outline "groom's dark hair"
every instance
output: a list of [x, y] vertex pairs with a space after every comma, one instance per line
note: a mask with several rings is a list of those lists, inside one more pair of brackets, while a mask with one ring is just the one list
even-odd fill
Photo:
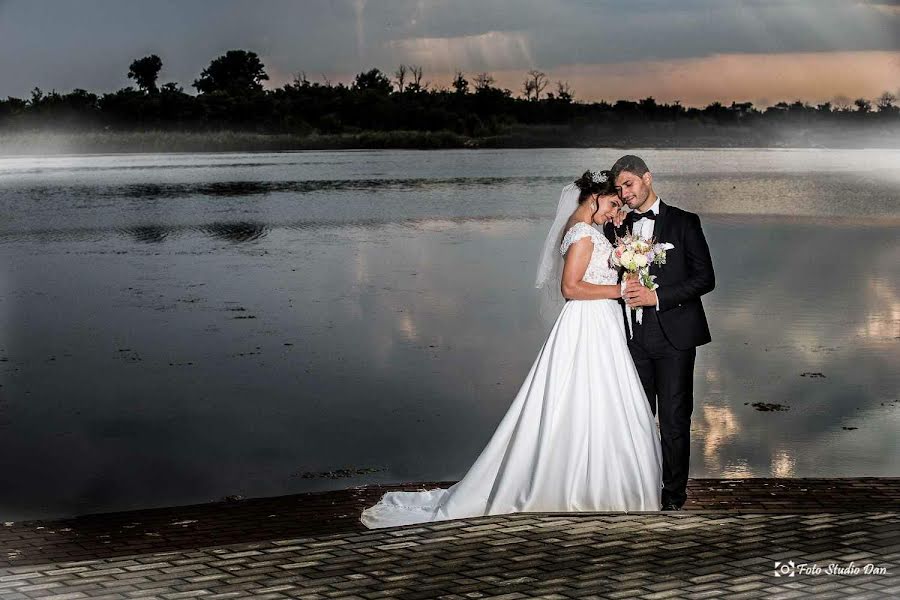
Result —
[[619, 174], [625, 171], [631, 172], [641, 178], [646, 173], [650, 171], [643, 159], [634, 155], [625, 155], [618, 159], [611, 169], [611, 177], [614, 182]]

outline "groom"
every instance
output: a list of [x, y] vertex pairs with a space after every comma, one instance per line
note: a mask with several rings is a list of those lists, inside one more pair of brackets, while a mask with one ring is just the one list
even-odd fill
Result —
[[669, 242], [675, 246], [666, 253], [666, 265], [650, 265], [650, 275], [656, 275], [657, 290], [653, 291], [636, 281], [629, 281], [622, 297], [629, 308], [643, 307], [642, 323], [637, 323], [632, 313], [633, 336], [627, 343], [654, 415], [659, 415], [663, 466], [662, 510], [680, 510], [686, 499], [690, 449], [690, 419], [693, 407], [693, 371], [697, 347], [712, 341], [700, 297], [714, 289], [715, 277], [708, 246], [697, 215], [663, 203], [653, 188], [653, 177], [645, 162], [637, 156], [625, 155], [613, 165], [610, 176], [614, 181], [620, 199], [632, 209], [620, 227], [607, 224], [604, 233], [614, 243], [616, 233], [621, 236], [628, 230], [645, 238], [655, 237], [658, 243]]

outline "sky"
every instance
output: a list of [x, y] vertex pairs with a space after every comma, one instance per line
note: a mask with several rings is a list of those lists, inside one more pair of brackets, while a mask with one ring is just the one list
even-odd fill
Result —
[[888, 90], [900, 96], [900, 0], [251, 0], [0, 0], [0, 96], [28, 97], [33, 87], [64, 92], [80, 87], [101, 94], [133, 84], [126, 76], [131, 60], [154, 53], [164, 61], [159, 83], [174, 81], [193, 94], [191, 84], [212, 59], [231, 49], [253, 50], [260, 56], [270, 77], [266, 87], [280, 87], [303, 71], [310, 80], [350, 83], [357, 73], [375, 67], [392, 74], [400, 64], [421, 65], [425, 81], [437, 87], [449, 84], [455, 71], [492, 73], [498, 85], [519, 94], [528, 69], [543, 70], [552, 83], [567, 81], [579, 101], [653, 98], [697, 107], [713, 102], [750, 101], [762, 106], [799, 99], [815, 104], [841, 96], [874, 98]]

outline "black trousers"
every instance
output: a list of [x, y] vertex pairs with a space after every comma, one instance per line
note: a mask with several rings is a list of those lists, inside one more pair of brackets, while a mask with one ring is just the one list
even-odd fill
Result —
[[636, 322], [632, 313], [634, 336], [629, 340], [628, 345], [652, 411], [659, 418], [663, 467], [663, 488], [661, 500], [663, 504], [672, 503], [678, 506], [683, 505], [687, 497], [686, 490], [688, 477], [690, 453], [690, 420], [693, 408], [693, 372], [697, 349], [683, 350], [676, 349], [666, 338], [660, 326], [657, 309], [652, 306], [643, 308], [642, 325]]

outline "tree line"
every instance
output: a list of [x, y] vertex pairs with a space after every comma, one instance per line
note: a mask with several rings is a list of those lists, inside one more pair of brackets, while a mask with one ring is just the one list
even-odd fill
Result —
[[714, 125], [780, 123], [814, 126], [832, 123], [871, 123], [898, 118], [897, 96], [888, 91], [875, 99], [841, 97], [814, 106], [799, 100], [759, 108], [748, 102], [725, 104], [716, 101], [703, 108], [681, 106], [681, 102], [659, 103], [651, 96], [637, 101], [579, 102], [568, 82], [551, 82], [546, 73], [533, 69], [526, 74], [518, 93], [497, 86], [491, 73], [457, 73], [449, 86], [435, 86], [425, 81], [422, 66], [402, 64], [390, 75], [376, 68], [358, 74], [350, 85], [310, 81], [303, 72], [296, 75], [293, 81], [277, 89], [265, 90], [262, 83], [270, 78], [256, 52], [234, 49], [212, 60], [192, 84], [197, 94], [189, 94], [175, 82], [157, 85], [163, 62], [156, 54], [133, 60], [126, 75], [135, 85], [100, 95], [79, 88], [65, 94], [34, 89], [30, 98], [0, 99], [0, 131], [60, 130], [142, 131], [147, 130], [208, 131], [230, 130], [261, 133], [334, 134], [374, 131], [447, 131], [471, 137], [493, 136], [515, 125], [580, 125], [690, 121]]

